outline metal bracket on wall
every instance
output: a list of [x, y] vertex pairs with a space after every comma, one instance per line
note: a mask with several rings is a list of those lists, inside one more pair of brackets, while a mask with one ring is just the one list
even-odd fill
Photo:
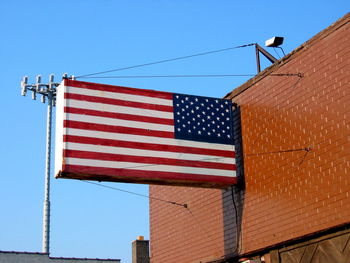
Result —
[[260, 59], [260, 54], [258, 53], [262, 53], [272, 64], [276, 62], [277, 60], [277, 59], [264, 49], [259, 45], [256, 42], [255, 46], [256, 56], [257, 67], [257, 71], [258, 73], [261, 72]]

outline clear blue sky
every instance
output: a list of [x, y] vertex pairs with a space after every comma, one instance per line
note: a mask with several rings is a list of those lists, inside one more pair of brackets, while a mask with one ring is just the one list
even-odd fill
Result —
[[[204, 0], [114, 1], [110, 0], [40, 1], [3, 0], [0, 4], [0, 53], [1, 97], [0, 162], [1, 168], [0, 179], [0, 250], [41, 252], [42, 216], [44, 182], [46, 106], [27, 97], [20, 97], [20, 79], [27, 74], [31, 83], [37, 74], [42, 74], [44, 82], [52, 72], [58, 82], [64, 72], [78, 75], [139, 64], [256, 42], [263, 46], [265, 40], [276, 35], [285, 37], [284, 50], [288, 53], [348, 12], [350, 2], [345, 0], [291, 1], [214, 1]], [[139, 234], [149, 238], [149, 215], [147, 199], [72, 180], [52, 180], [51, 255], [60, 257], [120, 258], [124, 262], [131, 262], [131, 243]], [[253, 46], [211, 55], [119, 72], [109, 75], [230, 74], [256, 74], [255, 56]], [[190, 94], [221, 97], [248, 79], [240, 77], [223, 78], [147, 79], [85, 79], [88, 81]], [[113, 183], [108, 185], [148, 195], [148, 185], [122, 184]], [[274, 49], [267, 49], [275, 56]]]

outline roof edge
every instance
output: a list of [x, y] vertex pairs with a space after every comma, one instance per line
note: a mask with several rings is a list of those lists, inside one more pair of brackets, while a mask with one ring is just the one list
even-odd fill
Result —
[[311, 46], [316, 42], [327, 37], [329, 35], [348, 23], [350, 22], [350, 12], [349, 12], [326, 28], [321, 31], [288, 54], [276, 62], [272, 65], [256, 75], [256, 76], [250, 79], [246, 82], [236, 88], [224, 96], [225, 99], [232, 99], [240, 94], [275, 71], [292, 60], [295, 54], [299, 53]]

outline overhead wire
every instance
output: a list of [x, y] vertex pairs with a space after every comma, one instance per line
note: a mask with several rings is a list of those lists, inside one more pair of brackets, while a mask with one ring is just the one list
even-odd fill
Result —
[[[183, 74], [181, 75], [125, 75], [105, 76], [85, 77], [83, 78], [94, 79], [104, 79], [123, 78], [193, 78], [214, 77], [253, 77], [258, 75], [256, 74], [191, 74], [187, 75]], [[301, 73], [271, 73], [273, 74], [269, 74], [269, 76], [275, 76], [279, 77], [284, 76], [296, 76], [301, 77]]]
[[95, 185], [106, 188], [122, 192], [131, 194], [142, 197], [159, 201], [175, 205], [185, 207], [183, 208], [187, 208], [187, 204], [183, 204], [172, 201], [166, 200], [159, 198], [151, 196], [138, 193], [122, 189], [106, 185], [89, 181], [83, 180], [79, 180], [82, 182], [90, 184]]
[[130, 75], [112, 76], [108, 76], [88, 77], [83, 77], [86, 78], [92, 79], [115, 78], [186, 78], [205, 77], [240, 77], [251, 76], [255, 76], [255, 74], [200, 74], [198, 75]]
[[186, 59], [194, 57], [202, 56], [210, 54], [222, 52], [235, 49], [247, 47], [255, 45], [255, 43], [251, 43], [249, 44], [241, 45], [227, 48], [210, 51], [184, 56], [161, 60], [137, 65], [124, 67], [108, 70], [92, 73], [82, 75], [74, 77], [77, 79], [80, 78], [84, 78], [96, 75], [98, 75], [113, 72], [131, 69], [153, 65], [180, 60]]

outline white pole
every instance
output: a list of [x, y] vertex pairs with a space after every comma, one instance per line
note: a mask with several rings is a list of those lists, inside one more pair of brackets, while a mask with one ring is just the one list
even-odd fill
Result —
[[[48, 89], [47, 95], [48, 99], [47, 125], [46, 146], [46, 160], [45, 183], [45, 196], [44, 200], [43, 219], [43, 231], [42, 248], [42, 252], [49, 254], [50, 252], [50, 176], [51, 154], [51, 138], [52, 116], [53, 92], [51, 84]], [[50, 75], [50, 84], [54, 82], [53, 81], [53, 75]]]

